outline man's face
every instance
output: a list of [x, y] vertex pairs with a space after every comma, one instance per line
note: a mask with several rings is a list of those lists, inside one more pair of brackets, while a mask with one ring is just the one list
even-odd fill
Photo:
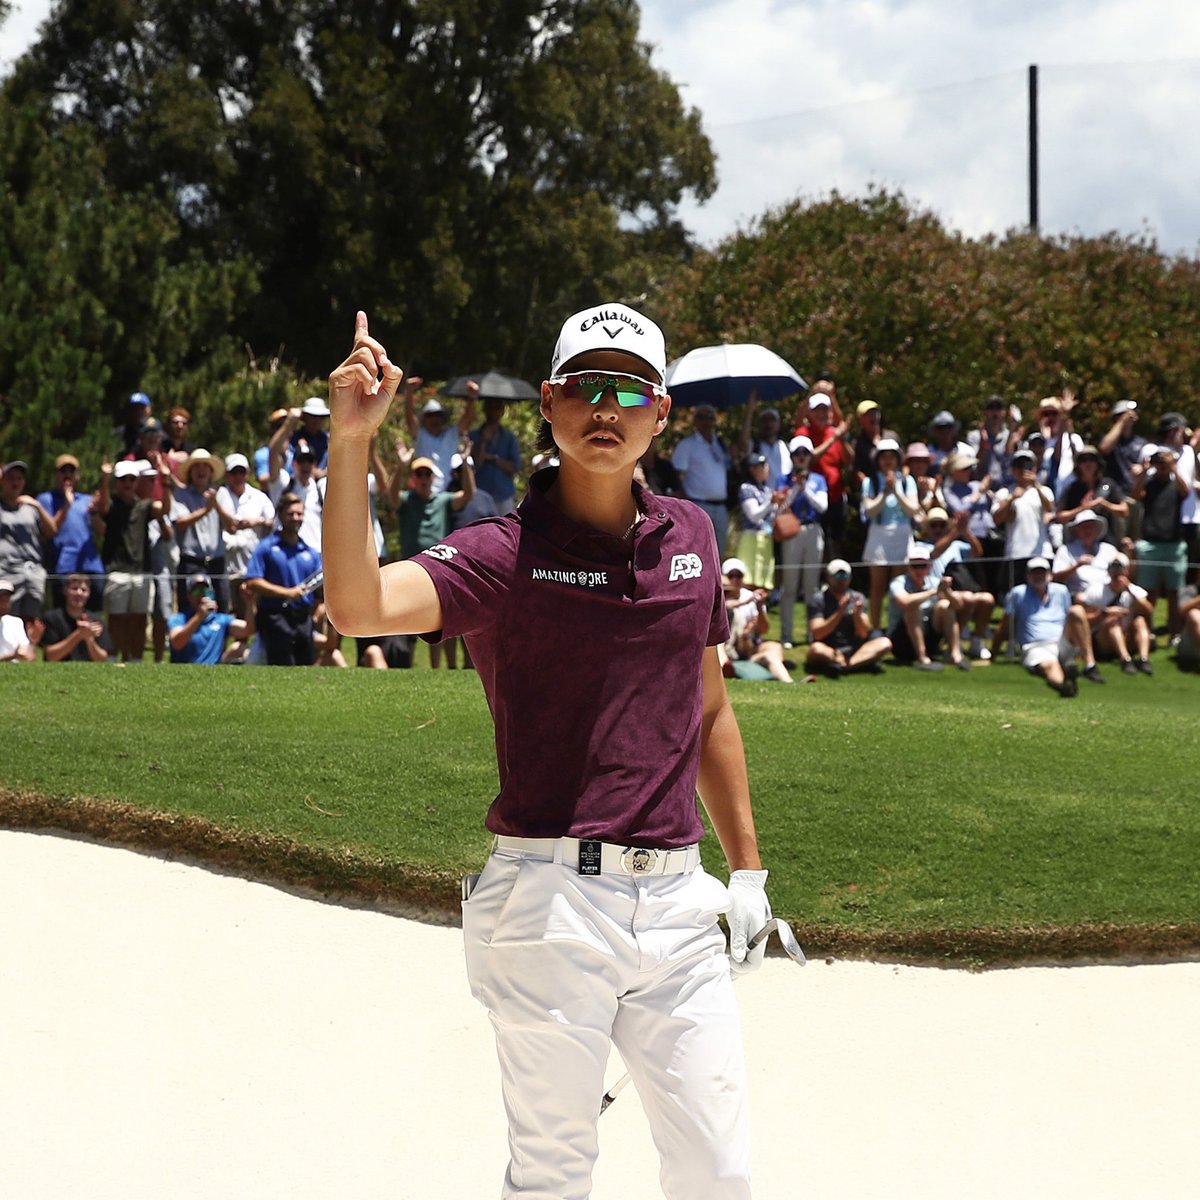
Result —
[[910, 561], [908, 565], [908, 570], [911, 578], [916, 585], [921, 589], [925, 589], [928, 585], [928, 579], [930, 567], [930, 563], [926, 560], [920, 560], [918, 561]]
[[158, 430], [152, 430], [142, 433], [139, 437], [140, 454], [144, 457], [151, 458], [160, 452], [162, 441], [162, 432]]
[[839, 597], [845, 594], [848, 590], [850, 585], [851, 577], [849, 572], [839, 571], [829, 575], [829, 587], [831, 592]]
[[780, 419], [774, 412], [764, 414], [759, 418], [760, 439], [772, 444], [779, 439]]
[[136, 498], [138, 479], [137, 475], [126, 475], [116, 480], [115, 485], [116, 495], [125, 503], [132, 503]]
[[706, 438], [711, 439], [715, 430], [716, 420], [715, 410], [706, 408], [696, 409], [693, 415], [693, 425], [696, 431], [700, 433]]
[[1028, 569], [1026, 577], [1028, 583], [1034, 590], [1040, 594], [1044, 594], [1048, 588], [1049, 574], [1045, 568], [1039, 567], [1038, 568]]
[[191, 466], [188, 475], [189, 484], [195, 489], [202, 492], [211, 486], [214, 472], [210, 465], [202, 463]]
[[318, 414], [310, 413], [302, 413], [301, 420], [306, 432], [310, 434], [316, 434], [322, 431], [323, 424], [326, 418]]
[[1020, 462], [1013, 464], [1013, 473], [1015, 481], [1019, 486], [1028, 487], [1034, 483], [1036, 478], [1036, 473], [1034, 469], [1025, 459]]
[[189, 419], [181, 415], [173, 415], [168, 418], [168, 429], [173, 440], [178, 441], [182, 439], [187, 433], [190, 423]]
[[27, 477], [25, 471], [19, 468], [14, 468], [6, 471], [0, 483], [0, 492], [8, 503], [13, 503], [25, 490]]
[[423, 499], [428, 499], [432, 492], [433, 480], [433, 471], [427, 467], [422, 467], [413, 472], [413, 483], [412, 490]]
[[506, 405], [503, 400], [493, 399], [484, 400], [484, 405], [483, 405], [486, 422], [490, 424], [499, 424], [505, 415], [506, 411]]
[[422, 424], [424, 428], [431, 436], [436, 437], [440, 436], [446, 425], [446, 416], [444, 412], [433, 412], [422, 415]]
[[934, 441], [941, 449], [949, 449], [955, 444], [956, 440], [955, 429], [953, 425], [939, 425], [934, 427], [933, 432]]
[[994, 425], [998, 424], [1003, 420], [1004, 405], [999, 403], [990, 403], [985, 406], [985, 417], [988, 423]]
[[1100, 522], [1089, 520], [1077, 526], [1075, 532], [1080, 542], [1089, 548], [1094, 547], [1098, 541], [1101, 530]]
[[70, 580], [65, 584], [64, 593], [68, 609], [78, 611], [86, 607], [91, 591], [90, 584], [85, 580]]
[[290, 536], [298, 534], [304, 519], [304, 505], [300, 501], [285, 506], [279, 513], [279, 517], [282, 531]]
[[236, 466], [228, 470], [226, 478], [231, 491], [235, 494], [240, 495], [245, 489], [248, 477], [248, 471], [246, 467]]
[[862, 431], [867, 434], [873, 436], [877, 431], [879, 427], [879, 409], [870, 409], [865, 412], [858, 415], [858, 420]]
[[[551, 423], [562, 461], [569, 461], [589, 471], [604, 474], [629, 471], [648, 448], [653, 437], [664, 429], [671, 405], [670, 397], [650, 394], [649, 386], [637, 384], [638, 379], [656, 382], [647, 363], [618, 351], [601, 350], [579, 355], [567, 365], [568, 384], [542, 384], [541, 415]], [[637, 402], [627, 405], [620, 404], [615, 387], [607, 386], [599, 392], [590, 380], [585, 388], [578, 381], [578, 376], [626, 377], [626, 398]], [[697, 430], [701, 426], [697, 412]]]
[[139, 499], [148, 499], [153, 498], [157, 481], [156, 475], [140, 475], [136, 477], [136, 493]]
[[60, 486], [64, 488], [68, 486], [73, 488], [77, 486], [78, 480], [78, 468], [73, 464], [67, 463], [55, 469]]

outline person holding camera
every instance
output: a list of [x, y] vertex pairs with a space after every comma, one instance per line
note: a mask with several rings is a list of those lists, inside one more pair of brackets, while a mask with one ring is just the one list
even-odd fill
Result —
[[1129, 497], [1142, 505], [1142, 536], [1136, 543], [1138, 585], [1146, 589], [1151, 607], [1162, 596], [1168, 601], [1168, 633], [1173, 637], [1179, 633], [1178, 593], [1185, 581], [1187, 558], [1182, 522], [1182, 507], [1187, 494], [1187, 483], [1177, 469], [1176, 452], [1168, 445], [1161, 446], [1150, 443], [1143, 448], [1141, 461], [1132, 468], [1133, 482]]
[[236, 618], [230, 613], [219, 611], [212, 579], [205, 573], [194, 573], [186, 581], [183, 607], [169, 618], [167, 626], [171, 663], [208, 665], [221, 663], [227, 638], [242, 640], [249, 636], [250, 628], [247, 622]]
[[941, 672], [944, 664], [931, 658], [945, 640], [948, 660], [961, 670], [970, 670], [970, 661], [962, 655], [961, 632], [953, 599], [951, 578], [945, 574], [935, 582], [930, 578], [931, 556], [927, 545], [914, 545], [909, 551], [906, 571], [894, 579], [889, 586], [890, 622], [888, 632], [896, 662], [922, 671]]
[[780, 546], [780, 631], [784, 649], [791, 648], [794, 641], [794, 611], [798, 595], [802, 595], [806, 605], [816, 597], [825, 545], [823, 522], [830, 502], [827, 479], [820, 471], [812, 469], [813, 444], [808, 436], [798, 435], [791, 440], [788, 449], [793, 463], [791, 476], [777, 501], [774, 535]]

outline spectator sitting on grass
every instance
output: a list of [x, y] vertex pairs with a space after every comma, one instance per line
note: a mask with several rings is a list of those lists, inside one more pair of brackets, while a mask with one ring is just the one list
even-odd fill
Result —
[[784, 663], [782, 645], [777, 641], [763, 639], [769, 624], [767, 613], [767, 589], [745, 587], [746, 565], [738, 558], [729, 558], [722, 564], [723, 584], [729, 621], [729, 637], [723, 648], [722, 669], [729, 678], [738, 675], [745, 677], [744, 664], [754, 664], [766, 670], [773, 679], [789, 684], [795, 683]]
[[1180, 670], [1193, 672], [1200, 671], [1200, 588], [1193, 584], [1181, 589], [1179, 597], [1179, 610], [1182, 627], [1176, 661]]
[[851, 566], [845, 559], [832, 559], [827, 568], [828, 583], [808, 605], [808, 627], [811, 640], [806, 659], [806, 669], [835, 679], [846, 673], [862, 671], [878, 674], [884, 670], [880, 660], [892, 650], [891, 640], [885, 636], [870, 637], [870, 625], [865, 612], [866, 601], [862, 593], [850, 588]]
[[1026, 583], [1014, 586], [1005, 599], [1005, 609], [1014, 630], [1014, 637], [1021, 650], [1022, 664], [1030, 673], [1041, 676], [1049, 686], [1064, 698], [1074, 697], [1078, 690], [1077, 679], [1079, 672], [1076, 660], [1082, 654], [1086, 665], [1085, 673], [1092, 682], [1103, 683], [1095, 664], [1087, 613], [1081, 605], [1073, 604], [1065, 585], [1049, 581], [1050, 562], [1044, 557], [1035, 555], [1026, 566]]
[[0, 662], [15, 661], [33, 661], [36, 656], [35, 646], [27, 634], [25, 624], [21, 618], [10, 613], [11, 602], [15, 589], [13, 584], [9, 579], [0, 578]]
[[168, 630], [172, 663], [212, 665], [222, 662], [227, 638], [243, 641], [250, 632], [246, 622], [218, 609], [212, 579], [205, 573], [194, 573], [186, 581], [182, 609], [169, 619]]
[[1052, 580], [1066, 585], [1073, 599], [1078, 599], [1080, 594], [1097, 584], [1102, 586], [1108, 582], [1108, 568], [1118, 553], [1115, 546], [1103, 539], [1107, 530], [1107, 520], [1094, 509], [1081, 508], [1071, 520], [1066, 531], [1069, 538], [1055, 553], [1052, 566]]
[[[1085, 608], [1091, 625], [1094, 644], [1100, 652], [1118, 659], [1124, 674], [1154, 674], [1149, 658], [1152, 639], [1150, 624], [1153, 608], [1144, 589], [1129, 580], [1129, 558], [1118, 552], [1107, 566], [1107, 580], [1091, 583], [1079, 599]], [[1129, 651], [1131, 641], [1136, 648], [1138, 656], [1135, 662]]]
[[947, 645], [946, 658], [961, 670], [968, 670], [971, 664], [962, 654], [958, 616], [952, 604], [950, 577], [944, 576], [935, 584], [930, 578], [931, 558], [928, 545], [914, 545], [909, 552], [906, 572], [893, 579], [889, 587], [890, 615], [888, 635], [892, 642], [893, 656], [897, 662], [924, 671], [942, 671], [943, 663], [932, 659], [944, 639]]
[[100, 617], [88, 611], [87, 606], [91, 593], [91, 584], [87, 576], [79, 573], [68, 574], [63, 586], [64, 604], [46, 613], [43, 627], [36, 630], [35, 642], [40, 645], [45, 662], [73, 661], [86, 662], [107, 662], [115, 651], [107, 629]]
[[973, 623], [968, 649], [969, 657], [986, 661], [992, 656], [983, 643], [988, 635], [991, 617], [996, 602], [994, 594], [986, 589], [975, 574], [973, 568], [981, 558], [983, 546], [970, 528], [969, 513], [961, 510], [952, 522], [945, 509], [935, 507], [927, 514], [923, 528], [925, 541], [920, 543], [929, 550], [931, 560], [929, 583], [936, 586], [944, 576], [950, 579], [949, 599], [960, 631], [960, 639], [967, 626]]

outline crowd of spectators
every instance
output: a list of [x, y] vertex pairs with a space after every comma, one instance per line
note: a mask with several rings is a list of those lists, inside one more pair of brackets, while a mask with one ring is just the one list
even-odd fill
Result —
[[[724, 650], [727, 673], [791, 681], [799, 665], [807, 678], [882, 671], [885, 660], [930, 672], [988, 661], [1005, 649], [1065, 697], [1077, 694], [1079, 679], [1104, 683], [1098, 660], [1112, 659], [1124, 673], [1152, 675], [1154, 651], [1170, 646], [1183, 669], [1200, 669], [1197, 460], [1200, 436], [1178, 412], [1147, 419], [1131, 399], [1116, 404], [1091, 442], [1074, 429], [1075, 398], [1069, 391], [1041, 400], [1029, 420], [999, 396], [987, 397], [970, 429], [948, 411], [935, 411], [917, 440], [902, 441], [874, 400], [844, 411], [834, 380], [823, 376], [789, 413], [750, 401], [727, 441], [712, 407], [674, 412], [674, 444], [649, 447], [639, 477], [651, 490], [690, 498], [709, 515], [722, 556], [732, 636]], [[0, 660], [140, 661], [149, 649], [156, 661], [346, 666], [340, 637], [324, 616], [320, 539], [330, 412], [318, 396], [267, 415], [262, 446], [211, 450], [191, 442], [191, 413], [176, 406], [160, 422], [146, 393], [136, 392], [114, 437], [114, 453], [85, 488], [76, 456], [58, 455], [54, 481], [31, 481], [25, 461], [8, 461], [0, 478]], [[385, 522], [396, 530], [400, 558], [412, 557], [468, 521], [512, 511], [524, 485], [522, 449], [499, 399], [479, 400], [473, 384], [457, 415], [436, 397], [418, 405], [422, 381], [411, 377], [402, 389], [404, 437], [371, 450], [368, 486], [377, 553], [386, 562]], [[412, 665], [411, 638], [356, 638], [356, 663], [377, 669]], [[431, 647], [432, 664], [458, 665], [460, 646]], [[772, 609], [778, 613], [778, 640], [767, 637]], [[1166, 611], [1165, 629], [1153, 626], [1158, 601]]]

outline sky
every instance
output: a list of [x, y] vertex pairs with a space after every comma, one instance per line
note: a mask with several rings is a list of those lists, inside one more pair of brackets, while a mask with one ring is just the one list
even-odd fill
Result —
[[[720, 187], [704, 206], [686, 197], [679, 214], [698, 240], [710, 246], [792, 199], [864, 194], [871, 185], [897, 190], [967, 236], [1003, 233], [1028, 222], [1028, 66], [1039, 66], [1040, 228], [1047, 234], [1152, 236], [1166, 253], [1200, 254], [1200, 138], [1194, 133], [1200, 106], [1200, 4], [1190, 0], [642, 0], [642, 38], [653, 47], [653, 62], [676, 81], [688, 106], [698, 108], [717, 155]], [[0, 30], [0, 71], [33, 39], [50, 0], [15, 0], [13, 15]]]

